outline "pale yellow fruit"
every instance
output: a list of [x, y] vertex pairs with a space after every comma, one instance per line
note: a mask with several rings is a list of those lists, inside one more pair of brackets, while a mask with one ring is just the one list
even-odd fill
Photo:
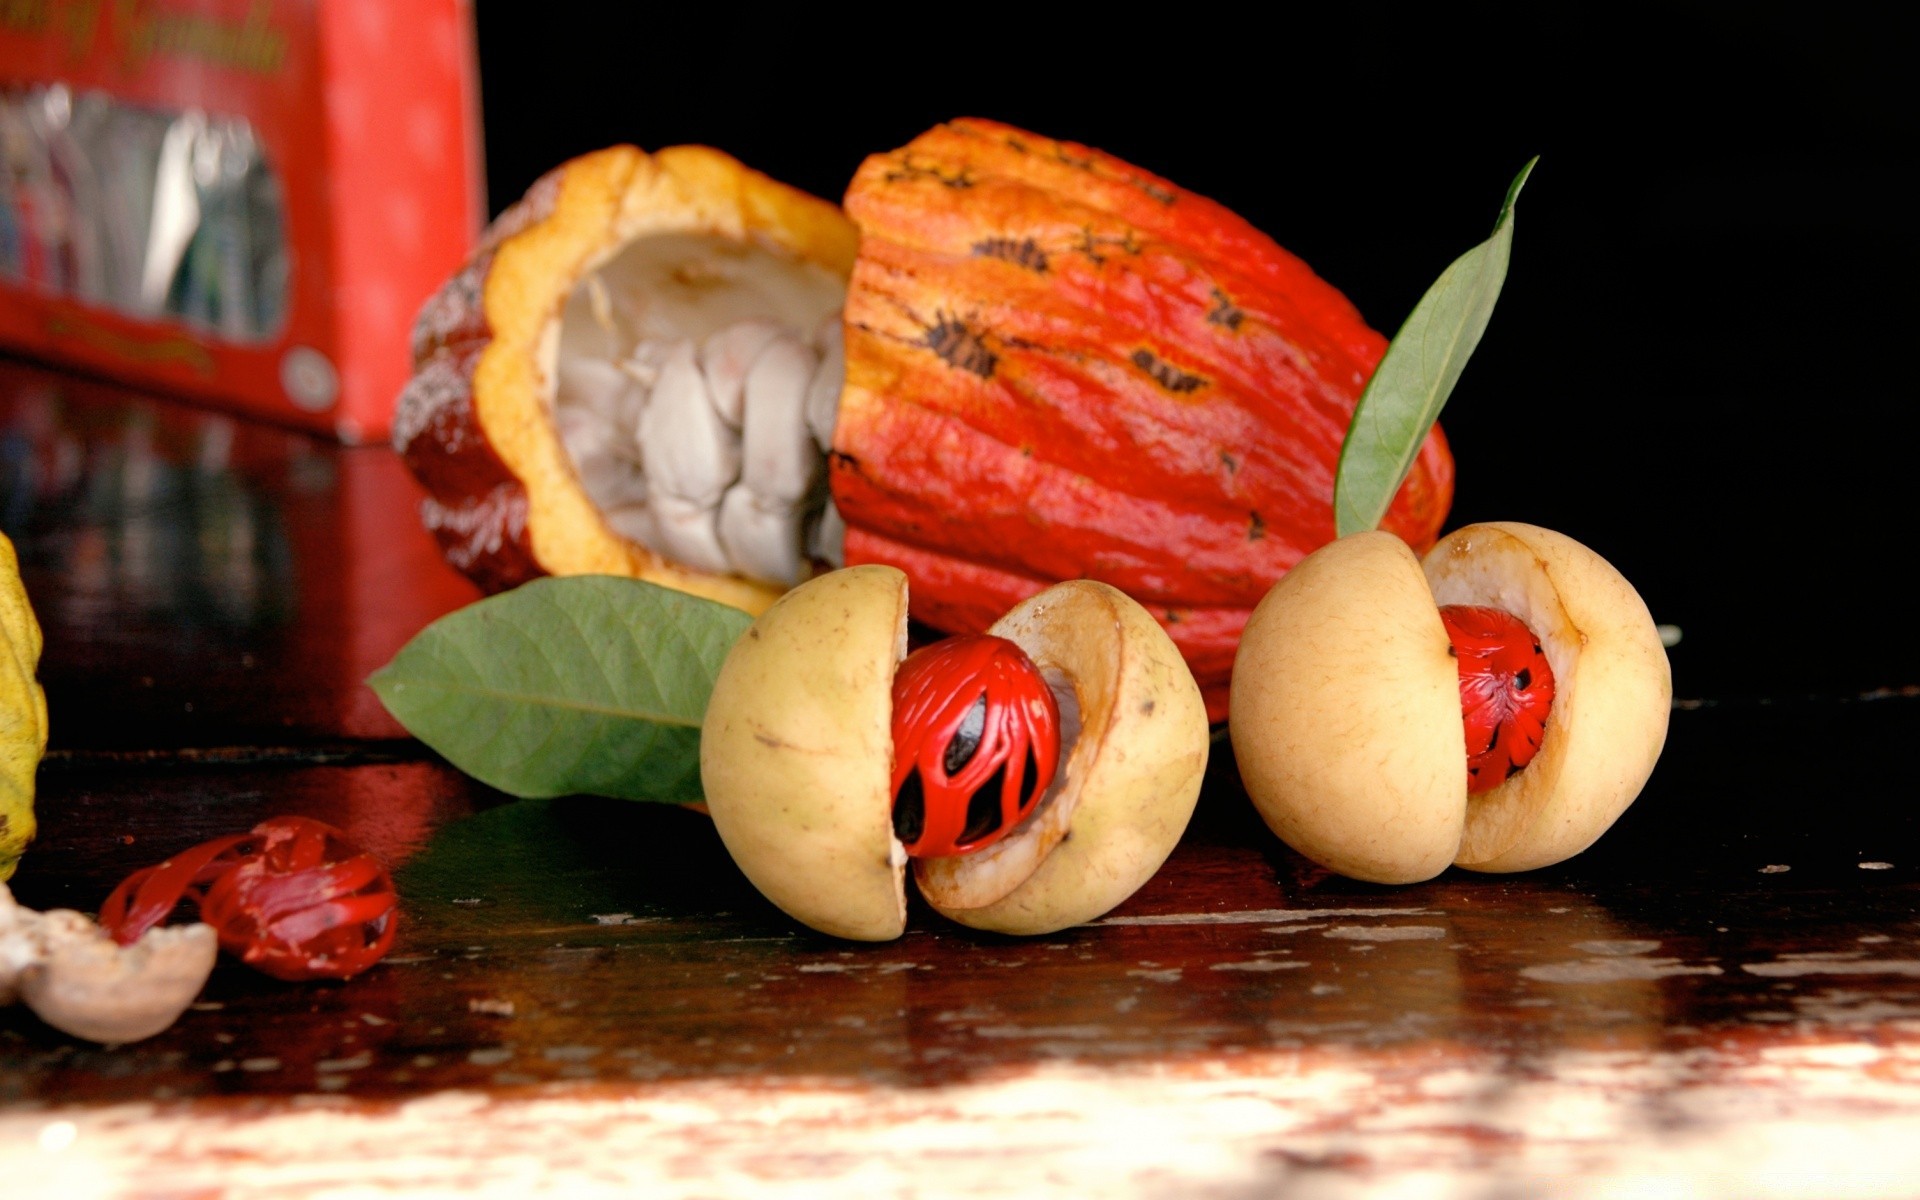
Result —
[[[905, 653], [906, 580], [900, 571], [865, 565], [820, 576], [787, 594], [761, 617], [730, 653], [714, 686], [701, 736], [702, 781], [715, 826], [743, 873], [784, 912], [823, 932], [860, 940], [888, 940], [904, 931], [906, 856], [892, 829], [891, 676]], [[1105, 584], [1072, 580], [1018, 605], [992, 629], [1026, 649], [1062, 703], [1062, 765], [1032, 814], [1011, 834], [979, 854], [917, 864], [916, 879], [935, 907], [960, 923], [1012, 934], [1045, 933], [1093, 919], [1125, 900], [1165, 862], [1192, 815], [1210, 744], [1203, 700], [1177, 649], [1139, 604]]]
[[[1482, 871], [1525, 870], [1563, 860], [1592, 844], [1640, 793], [1664, 744], [1671, 699], [1670, 672], [1653, 621], [1633, 587], [1597, 554], [1563, 535], [1520, 523], [1469, 526], [1447, 537], [1420, 563], [1399, 539], [1380, 532], [1349, 536], [1318, 550], [1283, 578], [1255, 610], [1243, 636], [1233, 676], [1230, 728], [1243, 782], [1271, 829], [1303, 854], [1338, 872], [1374, 882], [1405, 883], [1430, 878], [1451, 863]], [[1525, 769], [1493, 790], [1468, 798], [1457, 669], [1438, 610], [1448, 604], [1486, 605], [1511, 612], [1538, 636], [1555, 673], [1556, 691], [1540, 752]]]
[[761, 615], [731, 650], [715, 682], [701, 730], [701, 772], [708, 810], [725, 845], [748, 879], [775, 905], [811, 928], [856, 941], [898, 938], [905, 928], [904, 852], [891, 827], [891, 685], [895, 668], [906, 652], [907, 588], [905, 575], [890, 566], [861, 566], [823, 575], [785, 595]]
[[1466, 748], [1460, 709], [1457, 668], [1442, 621], [1414, 553], [1395, 535], [1374, 531], [1344, 538], [1318, 549], [1282, 577], [1255, 609], [1243, 633], [1232, 676], [1229, 729], [1243, 783], [1266, 822], [1282, 839], [1309, 858], [1345, 875], [1376, 882], [1403, 883], [1432, 877], [1453, 861], [1461, 839], [1467, 805]]
[[21, 582], [14, 546], [4, 535], [0, 535], [0, 882], [11, 878], [19, 859], [35, 833], [34, 796], [36, 771], [46, 745], [48, 725], [45, 695], [35, 677], [42, 648], [42, 635]]

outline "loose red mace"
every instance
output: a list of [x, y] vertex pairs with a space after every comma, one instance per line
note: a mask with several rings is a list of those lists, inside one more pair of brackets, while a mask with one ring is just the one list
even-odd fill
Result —
[[284, 980], [351, 977], [377, 962], [390, 948], [397, 928], [397, 897], [386, 869], [332, 826], [303, 817], [276, 817], [258, 824], [251, 832], [217, 838], [128, 876], [114, 891], [100, 910], [99, 923], [123, 946], [166, 918], [183, 898], [192, 900], [224, 949], [265, 973]]
[[1035, 808], [1055, 772], [1059, 751], [1059, 711], [1052, 692], [1027, 654], [1011, 640], [985, 635], [967, 635], [945, 639], [911, 654], [898, 667], [893, 682], [893, 824], [910, 857], [951, 856], [979, 851], [1003, 837]]
[[1556, 686], [1552, 671], [1538, 638], [1517, 618], [1503, 610], [1482, 606], [1448, 605], [1439, 610], [1458, 663], [1461, 701], [1468, 753], [1469, 794], [1477, 794], [1493, 788], [1521, 770], [1535, 757], [1541, 745]]

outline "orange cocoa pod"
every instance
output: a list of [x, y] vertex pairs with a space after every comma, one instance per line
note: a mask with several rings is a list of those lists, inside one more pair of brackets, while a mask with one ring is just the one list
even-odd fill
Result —
[[[1339, 449], [1358, 397], [1387, 344], [1336, 289], [1229, 209], [1102, 152], [982, 120], [956, 120], [863, 163], [844, 201], [861, 234], [845, 312], [847, 372], [830, 461], [831, 493], [846, 524], [846, 562], [888, 562], [907, 572], [915, 617], [947, 632], [983, 631], [999, 613], [1058, 580], [1086, 577], [1112, 584], [1139, 600], [1168, 630], [1204, 690], [1211, 718], [1223, 720], [1234, 649], [1251, 610], [1284, 572], [1335, 535], [1331, 500]], [[1453, 458], [1436, 427], [1382, 525], [1421, 551], [1433, 543], [1452, 499]]]

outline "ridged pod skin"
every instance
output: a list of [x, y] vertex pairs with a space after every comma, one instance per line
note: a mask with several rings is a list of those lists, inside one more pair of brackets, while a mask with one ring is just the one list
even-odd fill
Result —
[[[1114, 585], [1144, 604], [1182, 649], [1216, 719], [1224, 715], [1234, 649], [1251, 608], [1303, 555], [1334, 538], [1331, 501], [1336, 459], [1354, 404], [1386, 344], [1332, 286], [1228, 209], [1101, 152], [982, 120], [945, 124], [862, 165], [844, 202], [862, 235], [846, 308], [848, 369], [830, 467], [833, 497], [847, 524], [847, 562], [892, 562], [910, 575], [915, 617], [953, 633], [982, 631], [1003, 611], [1056, 580], [1088, 576]], [[1383, 525], [1420, 549], [1432, 543], [1451, 501], [1454, 465], [1439, 430], [1433, 431]]]
[[450, 562], [488, 591], [503, 590], [544, 574], [607, 573], [640, 578], [758, 612], [779, 594], [777, 587], [683, 567], [613, 533], [585, 494], [554, 430], [551, 415], [559, 318], [567, 297], [584, 276], [635, 240], [657, 234], [711, 234], [754, 246], [771, 246], [844, 276], [851, 268], [858, 234], [836, 207], [750, 170], [721, 152], [698, 146], [671, 147], [649, 155], [631, 146], [617, 146], [570, 160], [544, 177], [490, 226], [463, 268], [422, 308], [412, 339], [415, 374], [400, 397], [393, 442], [429, 494], [421, 514]]
[[[1301, 853], [1336, 872], [1377, 883], [1408, 883], [1431, 878], [1450, 864], [1487, 872], [1521, 871], [1560, 862], [1591, 845], [1640, 793], [1663, 748], [1671, 703], [1670, 668], [1655, 626], [1638, 592], [1603, 558], [1567, 536], [1534, 526], [1503, 522], [1467, 526], [1439, 542], [1421, 563], [1400, 539], [1381, 532], [1357, 533], [1316, 551], [1276, 585], [1250, 618], [1235, 667], [1229, 730], [1247, 793], [1275, 833]], [[1496, 607], [1519, 618], [1538, 638], [1552, 667], [1556, 688], [1539, 754], [1502, 784], [1469, 798], [1457, 668], [1438, 608], [1456, 604]]]
[[[762, 614], [729, 655], [714, 685], [701, 738], [702, 781], [716, 829], [742, 871], [774, 904], [809, 927], [850, 940], [888, 940], [904, 931], [906, 857], [891, 826], [891, 680], [906, 651], [907, 579], [895, 568], [871, 564], [821, 575], [789, 593]], [[1074, 580], [1032, 597], [992, 629], [1022, 645], [1072, 716], [1060, 771], [1029, 822], [975, 856], [919, 861], [914, 873], [934, 908], [963, 924], [1014, 934], [1041, 934], [1090, 920], [1123, 902], [1163, 863], [1184, 830], [1197, 798], [1209, 746], [1203, 701], [1176, 648], [1144, 610], [1113, 587]]]
[[42, 633], [20, 578], [16, 552], [10, 540], [0, 533], [0, 883], [10, 878], [36, 831], [34, 804], [36, 775], [48, 738], [48, 718], [45, 695], [35, 676], [43, 645]]

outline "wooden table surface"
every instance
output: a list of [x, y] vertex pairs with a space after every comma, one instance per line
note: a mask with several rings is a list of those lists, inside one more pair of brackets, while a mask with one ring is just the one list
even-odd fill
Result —
[[383, 448], [347, 450], [17, 363], [0, 363], [0, 502], [48, 641], [42, 667], [54, 732], [40, 780], [41, 835], [11, 885], [23, 903], [93, 910], [124, 873], [272, 814], [303, 813], [340, 825], [395, 868], [405, 910], [399, 944], [385, 963], [347, 984], [282, 984], [223, 960], [199, 1004], [163, 1036], [106, 1049], [55, 1034], [21, 1008], [0, 1010], [0, 1176], [5, 1196], [459, 1195], [840, 1196], [1906, 1195], [1920, 1187], [1920, 831], [1909, 755], [1920, 707], [1913, 689], [1840, 696], [1681, 697], [1665, 757], [1640, 802], [1594, 850], [1561, 867], [1510, 878], [1453, 873], [1393, 890], [1333, 878], [1282, 847], [1252, 815], [1221, 741], [1194, 825], [1162, 873], [1120, 910], [1093, 925], [1027, 941], [973, 934], [918, 908], [895, 944], [847, 945], [798, 929], [748, 888], [698, 814], [590, 798], [508, 803], [403, 736], [360, 681], [428, 620], [473, 598], [416, 525], [414, 488]]

